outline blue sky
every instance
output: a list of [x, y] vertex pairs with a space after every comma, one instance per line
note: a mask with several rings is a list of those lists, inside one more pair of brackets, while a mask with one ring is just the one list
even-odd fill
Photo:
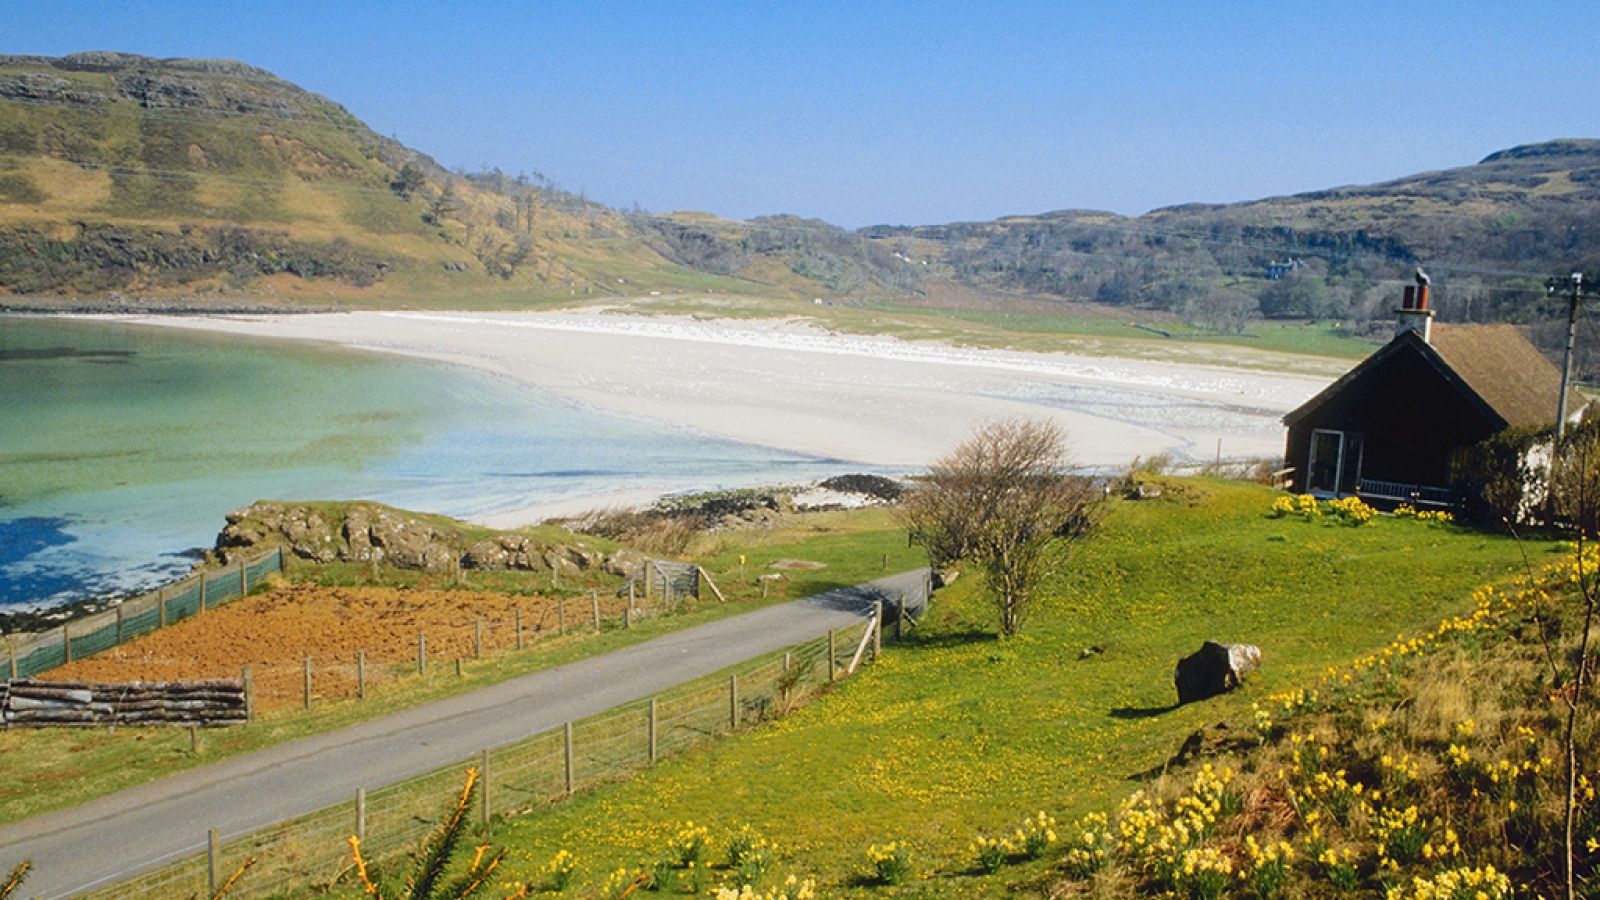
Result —
[[1326, 3], [804, 3], [394, 2], [390, 3], [8, 2], [0, 52], [58, 54], [87, 49], [241, 59], [341, 102], [373, 127], [454, 166], [536, 171], [602, 202], [654, 210], [699, 209], [737, 218], [784, 211], [846, 225], [921, 224], [1068, 208], [1101, 208], [1129, 214], [1185, 201], [1222, 202], [1378, 180], [1472, 162], [1497, 149], [1557, 137], [1600, 137], [1599, 3]]

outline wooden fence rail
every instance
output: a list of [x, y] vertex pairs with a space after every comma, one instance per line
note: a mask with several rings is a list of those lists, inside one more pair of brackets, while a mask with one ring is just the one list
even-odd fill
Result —
[[249, 715], [246, 687], [242, 679], [211, 679], [175, 682], [88, 683], [23, 680], [0, 683], [0, 720], [6, 727], [21, 726], [183, 725], [197, 726], [245, 723]]

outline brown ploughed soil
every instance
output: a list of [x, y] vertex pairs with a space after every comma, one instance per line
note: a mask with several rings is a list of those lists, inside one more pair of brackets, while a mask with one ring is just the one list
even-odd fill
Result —
[[[419, 633], [425, 634], [429, 668], [475, 655], [475, 622], [481, 622], [483, 656], [515, 648], [515, 610], [521, 609], [524, 643], [558, 633], [561, 613], [558, 599], [459, 590], [329, 587], [286, 583], [263, 593], [217, 608], [45, 674], [45, 679], [107, 682], [168, 680], [239, 676], [243, 665], [251, 665], [257, 709], [270, 709], [303, 703], [305, 658], [312, 658], [313, 699], [354, 696], [357, 691], [357, 653], [365, 650], [368, 690], [415, 670]], [[564, 600], [567, 630], [591, 629], [593, 612], [588, 595]], [[626, 602], [600, 593], [601, 616], [617, 617]]]

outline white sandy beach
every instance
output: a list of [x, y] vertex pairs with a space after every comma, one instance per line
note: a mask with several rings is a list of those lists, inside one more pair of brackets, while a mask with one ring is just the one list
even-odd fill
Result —
[[[790, 322], [638, 317], [591, 312], [467, 313], [369, 312], [281, 316], [123, 317], [125, 321], [254, 336], [315, 341], [434, 360], [492, 372], [597, 408], [698, 429], [710, 434], [851, 463], [914, 469], [941, 455], [982, 421], [1011, 416], [1049, 416], [1067, 431], [1074, 463], [1098, 467], [1124, 465], [1134, 457], [1168, 452], [1192, 461], [1223, 458], [1260, 458], [1282, 454], [1283, 431], [1278, 418], [1329, 383], [1327, 378], [1168, 362], [974, 349], [886, 338], [834, 334]], [[502, 525], [533, 517], [532, 510], [498, 518]]]

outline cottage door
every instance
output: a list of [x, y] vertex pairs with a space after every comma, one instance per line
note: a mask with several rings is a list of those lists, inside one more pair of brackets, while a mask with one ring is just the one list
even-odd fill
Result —
[[1344, 446], [1344, 433], [1336, 431], [1314, 430], [1312, 436], [1306, 488], [1311, 493], [1337, 494], [1341, 478]]

